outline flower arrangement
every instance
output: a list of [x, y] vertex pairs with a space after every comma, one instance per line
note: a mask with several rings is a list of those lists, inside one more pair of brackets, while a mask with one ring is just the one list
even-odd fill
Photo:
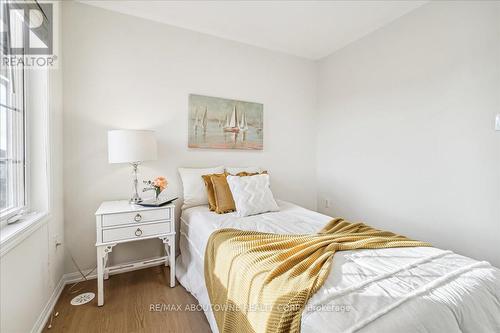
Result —
[[144, 181], [142, 182], [148, 186], [143, 189], [143, 192], [154, 190], [155, 192], [155, 197], [157, 201], [160, 194], [163, 190], [167, 188], [168, 184], [168, 183], [167, 179], [163, 176], [158, 176], [160, 177], [156, 177], [153, 181], [149, 180], [148, 181]]

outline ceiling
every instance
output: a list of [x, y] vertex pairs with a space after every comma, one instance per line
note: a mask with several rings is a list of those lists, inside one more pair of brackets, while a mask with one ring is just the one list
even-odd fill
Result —
[[115, 1], [101, 0], [97, 1], [80, 1], [91, 5], [191, 30], [272, 50], [278, 51], [314, 60], [327, 56], [339, 49], [389, 23], [401, 16], [423, 5], [426, 1], [372, 1], [213, 1]]

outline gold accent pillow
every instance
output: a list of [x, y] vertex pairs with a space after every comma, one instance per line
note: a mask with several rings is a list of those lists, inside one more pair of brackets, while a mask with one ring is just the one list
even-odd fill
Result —
[[226, 179], [227, 175], [225, 174], [216, 174], [209, 176], [212, 183], [215, 199], [216, 204], [215, 213], [222, 214], [235, 211], [236, 207], [228, 184]]
[[206, 187], [208, 199], [209, 206], [209, 210], [211, 211], [215, 211], [216, 209], [216, 203], [214, 189], [212, 182], [210, 177], [214, 175], [225, 175], [223, 174], [211, 174], [207, 175], [203, 175], [202, 177], [204, 181]]

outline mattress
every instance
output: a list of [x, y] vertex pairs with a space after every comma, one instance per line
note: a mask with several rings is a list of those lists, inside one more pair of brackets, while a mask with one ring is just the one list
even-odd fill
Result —
[[[500, 332], [500, 271], [486, 262], [481, 262], [447, 251], [430, 247], [417, 247], [368, 250], [342, 251], [335, 254], [331, 271], [325, 283], [309, 301], [302, 315], [301, 332], [495, 332]], [[177, 261], [177, 277], [180, 283], [196, 297], [206, 315], [213, 332], [218, 332], [211, 308], [204, 280], [204, 252], [210, 233], [221, 228], [232, 228], [282, 234], [306, 234], [318, 232], [332, 218], [284, 201], [278, 201], [281, 211], [240, 218], [233, 213], [219, 215], [209, 211], [207, 206], [194, 207], [184, 210], [181, 217], [180, 238], [180, 255]]]

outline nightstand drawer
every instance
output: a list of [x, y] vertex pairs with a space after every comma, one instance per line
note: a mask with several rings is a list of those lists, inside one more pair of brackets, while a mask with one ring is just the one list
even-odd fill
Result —
[[107, 229], [102, 230], [103, 234], [103, 242], [110, 242], [123, 240], [130, 239], [138, 239], [151, 236], [162, 234], [171, 233], [171, 222], [159, 222], [161, 223], [156, 223], [140, 225], [136, 226], [125, 227], [121, 228]]
[[156, 210], [142, 211], [126, 213], [121, 213], [105, 215], [102, 216], [102, 226], [105, 227], [120, 225], [124, 224], [128, 224], [157, 221], [170, 219], [170, 209], [168, 208], [166, 209]]

